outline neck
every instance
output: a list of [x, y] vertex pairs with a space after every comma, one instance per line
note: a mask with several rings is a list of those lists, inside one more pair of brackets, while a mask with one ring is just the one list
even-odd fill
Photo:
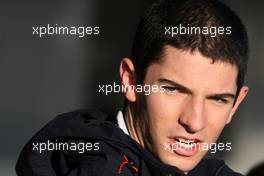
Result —
[[127, 105], [124, 112], [124, 118], [127, 124], [129, 133], [132, 139], [133, 139], [138, 143], [144, 148], [144, 143], [141, 131], [138, 123], [135, 119], [134, 115], [132, 114], [134, 114], [131, 109], [131, 106]]

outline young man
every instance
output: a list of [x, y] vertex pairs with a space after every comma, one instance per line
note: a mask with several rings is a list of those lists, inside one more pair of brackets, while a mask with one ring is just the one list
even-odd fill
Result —
[[[24, 148], [19, 158], [16, 169], [18, 175], [81, 175], [140, 175], [144, 176], [175, 175], [203, 176], [210, 175], [216, 176], [239, 175], [227, 167], [223, 161], [204, 158], [210, 146], [215, 143], [226, 124], [230, 123], [235, 112], [248, 92], [248, 87], [244, 86], [244, 80], [247, 64], [248, 44], [246, 31], [242, 23], [235, 13], [226, 6], [216, 1], [206, 0], [160, 0], [154, 2], [144, 13], [138, 26], [133, 46], [131, 58], [124, 58], [120, 65], [120, 75], [122, 83], [126, 90], [125, 94], [126, 100], [124, 111], [117, 116], [117, 125], [107, 120], [106, 116], [99, 111], [92, 109], [72, 112], [58, 116], [35, 135]], [[152, 89], [148, 95], [143, 91], [146, 86]], [[134, 88], [142, 85], [143, 89]], [[230, 146], [224, 145], [226, 147], [230, 150]]]

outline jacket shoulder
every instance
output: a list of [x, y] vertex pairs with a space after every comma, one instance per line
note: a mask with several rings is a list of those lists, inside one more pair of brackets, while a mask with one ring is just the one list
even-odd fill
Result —
[[206, 173], [207, 174], [203, 173], [204, 175], [221, 176], [241, 176], [241, 174], [237, 173], [227, 166], [223, 160], [214, 159], [210, 158], [206, 158], [202, 160], [199, 165], [200, 168], [204, 168], [201, 170], [204, 170]]
[[[25, 146], [21, 152], [16, 165], [16, 172], [18, 176], [59, 175], [64, 175], [68, 172], [72, 173], [76, 170], [69, 171], [77, 164], [80, 168], [85, 163], [85, 165], [93, 165], [93, 168], [84, 166], [83, 168], [90, 171], [95, 170], [95, 167], [99, 167], [99, 163], [104, 163], [104, 157], [97, 157], [102, 155], [101, 150], [96, 150], [99, 146], [98, 140], [94, 139], [95, 134], [103, 136], [105, 131], [90, 127], [94, 125], [93, 123], [100, 127], [100, 125], [108, 127], [114, 131], [118, 130], [115, 124], [107, 121], [108, 115], [94, 108], [88, 108], [86, 109], [76, 110], [59, 115], [49, 122], [35, 134]], [[108, 146], [103, 144], [110, 152], [115, 153]], [[87, 149], [88, 146], [88, 150], [82, 150]], [[116, 156], [117, 158], [121, 156]]]

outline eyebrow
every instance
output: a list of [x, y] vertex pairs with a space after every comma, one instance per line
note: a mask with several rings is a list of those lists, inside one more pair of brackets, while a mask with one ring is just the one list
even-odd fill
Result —
[[225, 98], [234, 99], [235, 97], [235, 95], [231, 93], [221, 93], [219, 94], [215, 94], [207, 96], [207, 98]]
[[175, 87], [179, 89], [180, 91], [185, 92], [189, 94], [193, 94], [192, 90], [181, 84], [174, 81], [167, 79], [162, 78], [158, 79], [158, 82], [162, 84], [170, 84], [170, 85]]
[[[193, 91], [189, 88], [175, 81], [163, 78], [160, 78], [159, 80], [158, 78], [158, 82], [162, 84], [170, 84], [170, 85], [175, 87], [179, 89], [180, 91], [193, 95]], [[235, 94], [227, 92], [228, 93], [219, 93], [208, 95], [207, 98], [226, 98], [233, 99], [235, 98]]]

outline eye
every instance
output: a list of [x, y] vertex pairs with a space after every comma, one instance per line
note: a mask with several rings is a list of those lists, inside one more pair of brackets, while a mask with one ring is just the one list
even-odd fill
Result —
[[172, 93], [176, 93], [178, 90], [179, 92], [178, 88], [170, 86], [162, 86], [163, 89], [167, 92]]
[[227, 104], [229, 101], [228, 100], [223, 98], [218, 98], [216, 97], [211, 99], [213, 100], [217, 103], [220, 104]]

